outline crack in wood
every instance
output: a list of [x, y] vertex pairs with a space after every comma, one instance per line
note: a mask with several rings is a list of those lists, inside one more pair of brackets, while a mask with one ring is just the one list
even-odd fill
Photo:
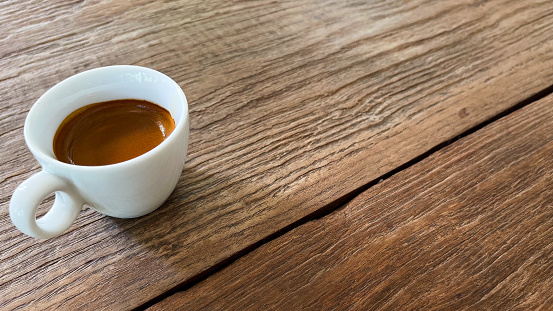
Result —
[[473, 134], [490, 124], [520, 109], [553, 93], [553, 84], [508, 109], [477, 125], [460, 134], [453, 139], [449, 140], [437, 145], [426, 152], [420, 155], [398, 167], [378, 177], [372, 181], [339, 198], [325, 206], [281, 229], [261, 240], [245, 248], [234, 255], [224, 260], [191, 278], [187, 281], [175, 287], [161, 295], [136, 308], [135, 310], [142, 310], [147, 308], [178, 292], [186, 290], [206, 279], [211, 275], [215, 274], [239, 259], [265, 244], [282, 236], [294, 229], [312, 221], [320, 219], [332, 213], [338, 212], [350, 203], [353, 199], [373, 186], [383, 181], [400, 172], [409, 168], [427, 158], [433, 154], [463, 138]]

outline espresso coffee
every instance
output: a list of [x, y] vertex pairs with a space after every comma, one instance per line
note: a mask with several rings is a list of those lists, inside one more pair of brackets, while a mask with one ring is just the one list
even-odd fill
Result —
[[59, 161], [71, 164], [87, 166], [96, 166], [113, 164], [129, 160], [145, 153], [154, 148], [169, 136], [175, 127], [175, 122], [167, 110], [153, 103], [147, 101], [131, 99], [124, 99], [91, 104], [78, 109], [65, 118], [57, 130], [53, 143], [54, 154]]

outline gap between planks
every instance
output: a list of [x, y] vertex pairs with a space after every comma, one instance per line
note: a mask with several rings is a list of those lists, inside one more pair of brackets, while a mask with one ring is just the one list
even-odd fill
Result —
[[503, 111], [458, 135], [454, 138], [443, 142], [433, 147], [427, 151], [377, 178], [322, 207], [245, 248], [228, 258], [220, 262], [160, 295], [136, 308], [133, 310], [144, 310], [181, 291], [185, 291], [225, 268], [244, 256], [265, 244], [282, 236], [294, 229], [314, 220], [320, 219], [344, 207], [356, 197], [373, 186], [398, 173], [409, 168], [440, 150], [454, 143], [458, 140], [474, 133], [492, 123], [497, 121], [518, 110], [549, 95], [553, 94], [553, 85], [550, 86], [521, 101], [515, 105]]

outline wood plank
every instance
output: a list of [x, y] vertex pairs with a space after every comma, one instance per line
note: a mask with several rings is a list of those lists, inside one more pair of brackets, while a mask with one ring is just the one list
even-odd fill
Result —
[[176, 294], [153, 306], [151, 310], [391, 310], [548, 310], [553, 306], [553, 130], [553, 96], [549, 96], [460, 140], [364, 192], [344, 207], [321, 219], [309, 222], [266, 244], [189, 290]]
[[[379, 176], [506, 109], [550, 85], [553, 77], [552, 8], [549, 1], [465, 0], [452, 2], [412, 1], [269, 1], [249, 2], [197, 1], [177, 2], [55, 1], [48, 2], [0, 2], [0, 90], [4, 96], [0, 108], [0, 203], [0, 308], [75, 309], [125, 309], [138, 306], [306, 215], [330, 203]], [[21, 235], [9, 221], [7, 204], [16, 185], [40, 169], [25, 147], [21, 133], [26, 111], [44, 91], [67, 76], [94, 67], [121, 63], [147, 66], [168, 74], [182, 86], [190, 102], [191, 136], [188, 161], [176, 190], [163, 207], [151, 215], [133, 220], [112, 219], [86, 209], [69, 232], [58, 238], [41, 242]]]

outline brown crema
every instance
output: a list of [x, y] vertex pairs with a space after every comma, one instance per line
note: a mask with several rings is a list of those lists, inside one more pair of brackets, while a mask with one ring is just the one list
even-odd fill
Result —
[[96, 166], [113, 164], [129, 160], [145, 153], [154, 148], [169, 136], [175, 127], [175, 123], [170, 114], [166, 109], [147, 101], [132, 99], [123, 99], [87, 105], [75, 111], [65, 118], [56, 132], [53, 143], [54, 153], [58, 160], [66, 163], [87, 166]]

